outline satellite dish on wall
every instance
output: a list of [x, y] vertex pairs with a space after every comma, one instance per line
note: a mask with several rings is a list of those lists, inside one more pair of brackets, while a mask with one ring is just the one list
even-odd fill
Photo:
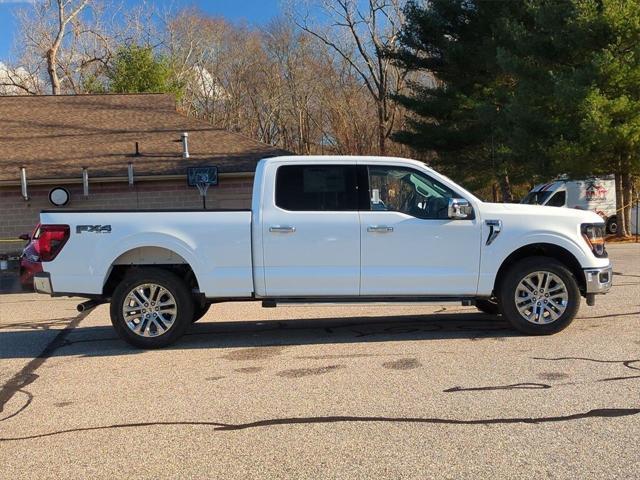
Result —
[[65, 188], [61, 187], [56, 187], [51, 189], [49, 193], [49, 200], [51, 204], [55, 206], [60, 207], [64, 206], [68, 204], [70, 200], [70, 195], [69, 191]]

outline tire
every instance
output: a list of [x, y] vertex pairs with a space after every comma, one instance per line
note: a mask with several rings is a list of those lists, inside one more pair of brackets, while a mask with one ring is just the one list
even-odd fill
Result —
[[211, 303], [205, 303], [203, 307], [199, 302], [194, 302], [194, 312], [193, 316], [192, 323], [194, 323], [201, 319], [209, 310], [211, 306]]
[[[561, 263], [553, 258], [538, 256], [523, 259], [514, 264], [507, 272], [501, 283], [499, 290], [500, 307], [504, 316], [518, 331], [530, 335], [547, 335], [556, 333], [567, 327], [574, 320], [580, 305], [580, 291], [574, 275]], [[547, 286], [546, 290], [538, 285]], [[516, 295], [520, 300], [516, 301]], [[523, 312], [519, 310], [518, 305]]]
[[[143, 268], [129, 273], [116, 288], [111, 299], [110, 311], [112, 324], [121, 339], [138, 348], [151, 349], [164, 347], [173, 343], [183, 335], [191, 323], [194, 315], [194, 305], [192, 296], [183, 280], [171, 272], [156, 268]], [[125, 319], [125, 310], [129, 310], [133, 313]], [[142, 318], [145, 314], [150, 318]], [[144, 299], [150, 300], [144, 303]]]
[[618, 230], [617, 216], [612, 216], [607, 220], [606, 225], [606, 233], [611, 234], [616, 234]]
[[475, 305], [478, 310], [486, 314], [493, 315], [499, 315], [501, 312], [498, 304], [495, 299], [478, 299], [475, 301]]

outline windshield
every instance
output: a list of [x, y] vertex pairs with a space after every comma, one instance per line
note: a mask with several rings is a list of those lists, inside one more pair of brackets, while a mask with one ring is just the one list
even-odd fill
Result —
[[549, 191], [542, 191], [534, 192], [532, 191], [524, 197], [524, 199], [520, 202], [524, 204], [538, 205], [542, 205], [549, 197], [553, 192]]

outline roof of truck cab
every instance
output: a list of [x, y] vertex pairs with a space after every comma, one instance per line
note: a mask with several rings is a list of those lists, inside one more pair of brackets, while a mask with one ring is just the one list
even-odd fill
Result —
[[362, 155], [358, 156], [344, 155], [287, 155], [283, 156], [277, 156], [265, 159], [265, 162], [279, 162], [308, 164], [311, 163], [334, 163], [338, 162], [361, 163], [378, 163], [383, 164], [396, 163], [413, 163], [424, 167], [431, 168], [425, 163], [417, 160], [399, 157], [383, 156], [372, 156]]
[[[216, 165], [221, 173], [254, 172], [257, 162], [266, 157], [291, 153], [240, 134], [217, 128], [205, 121], [190, 117], [177, 110], [175, 96], [168, 94], [105, 94], [101, 95], [76, 95], [8, 96], [0, 97], [0, 182], [19, 181], [21, 167], [26, 167], [28, 179], [43, 179], [80, 178], [84, 167], [88, 168], [90, 177], [127, 176], [128, 163], [133, 163], [136, 176], [184, 175], [189, 166]], [[188, 133], [190, 159], [182, 158], [181, 135], [184, 131]], [[136, 141], [139, 146], [139, 155], [134, 154]]]
[[476, 201], [481, 202], [481, 200], [472, 193], [443, 174], [436, 171], [430, 167], [424, 162], [417, 160], [399, 157], [379, 156], [359, 156], [337, 155], [311, 155], [305, 156], [289, 155], [287, 156], [278, 156], [265, 159], [261, 162], [265, 165], [272, 163], [293, 164], [297, 163], [302, 164], [338, 164], [346, 162], [350, 164], [372, 164], [405, 166], [410, 165], [420, 168], [424, 168], [430, 171], [437, 178], [446, 183], [448, 182], [450, 187], [459, 192], [463, 192], [467, 196], [475, 199]]

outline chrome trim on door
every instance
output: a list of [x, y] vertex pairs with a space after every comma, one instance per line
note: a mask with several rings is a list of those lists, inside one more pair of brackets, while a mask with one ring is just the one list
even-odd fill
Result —
[[388, 233], [393, 232], [394, 228], [393, 227], [380, 225], [380, 226], [377, 225], [367, 226], [367, 232], [378, 233]]
[[273, 226], [269, 228], [269, 231], [273, 233], [292, 233], [296, 231], [296, 228], [292, 226], [284, 226], [276, 225], [278, 226]]

